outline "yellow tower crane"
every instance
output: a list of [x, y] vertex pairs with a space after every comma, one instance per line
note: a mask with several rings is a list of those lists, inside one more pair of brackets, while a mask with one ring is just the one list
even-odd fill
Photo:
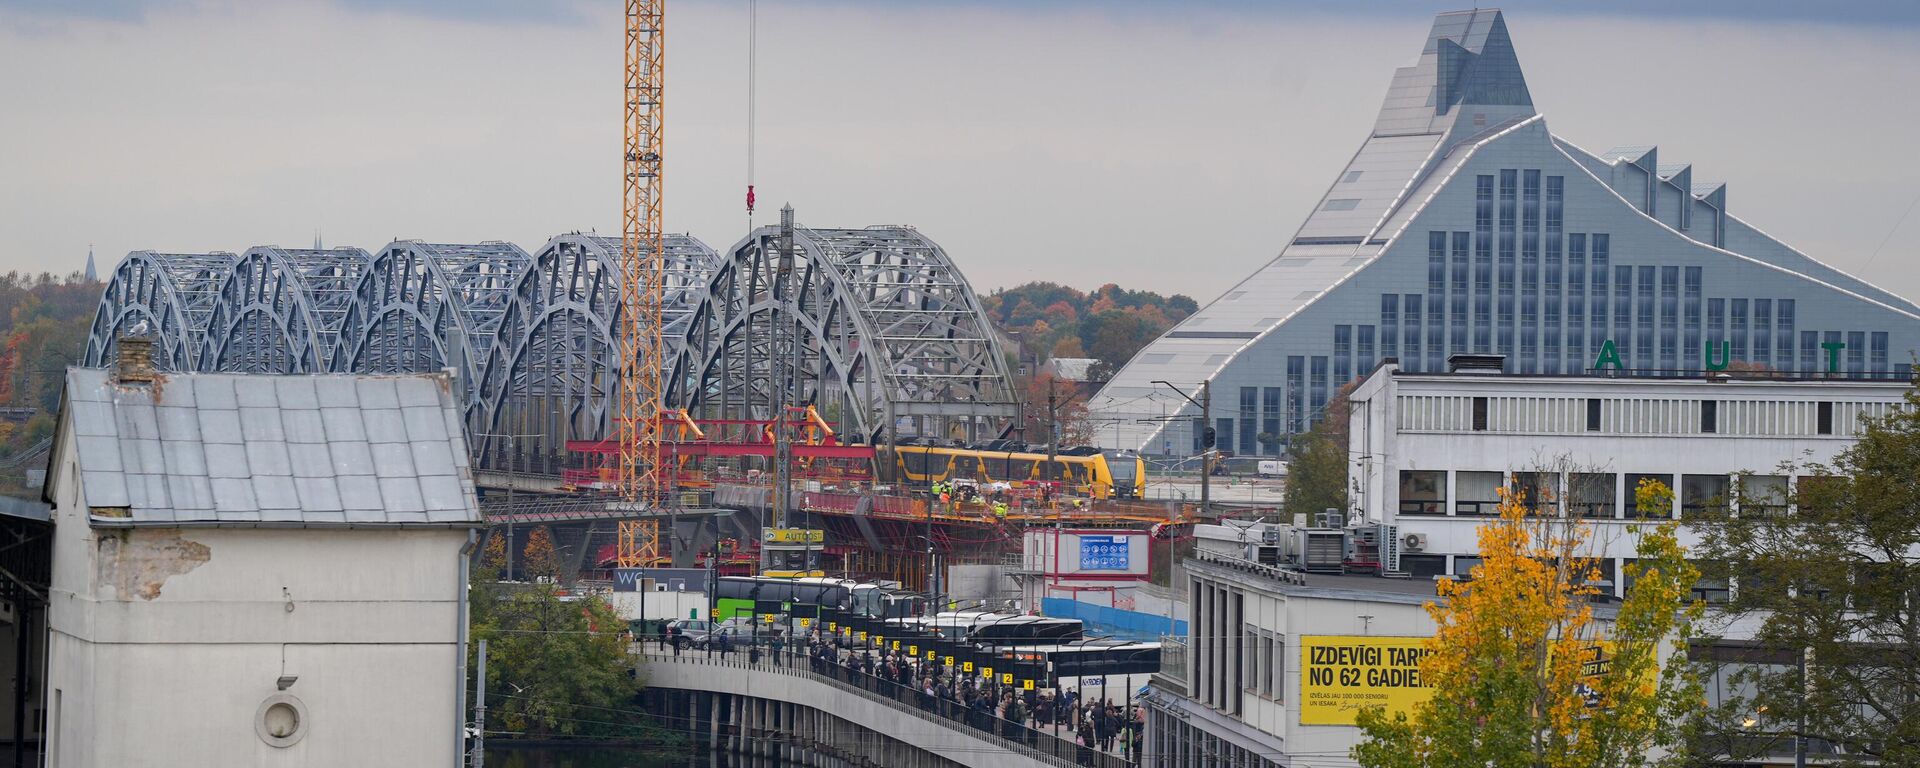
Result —
[[[618, 416], [621, 494], [629, 510], [650, 515], [667, 502], [662, 454], [660, 413], [663, 387], [663, 299], [666, 268], [662, 216], [663, 83], [664, 67], [664, 0], [626, 0], [623, 183], [623, 240], [620, 263], [622, 298], [620, 337], [623, 349]], [[659, 527], [656, 518], [619, 522], [616, 552], [617, 565], [635, 567], [652, 564], [659, 556]]]

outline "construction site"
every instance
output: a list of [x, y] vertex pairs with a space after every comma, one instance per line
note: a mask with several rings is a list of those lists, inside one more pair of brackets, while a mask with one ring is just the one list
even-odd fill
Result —
[[[1016, 561], [1025, 527], [1150, 529], [1165, 536], [1187, 522], [1191, 507], [1146, 501], [1147, 466], [1135, 454], [1027, 439], [1021, 410], [1050, 415], [1050, 403], [1021, 403], [1009, 354], [954, 257], [910, 226], [803, 227], [788, 207], [777, 225], [757, 227], [723, 253], [688, 235], [662, 233], [657, 103], [630, 70], [630, 101], [625, 234], [619, 238], [577, 233], [556, 236], [533, 252], [507, 242], [444, 244], [401, 239], [378, 249], [253, 247], [241, 253], [131, 253], [112, 271], [90, 334], [85, 365], [105, 366], [127, 335], [151, 337], [156, 367], [181, 372], [395, 374], [450, 369], [463, 404], [473, 472], [489, 524], [518, 549], [536, 526], [551, 529], [569, 579], [610, 579], [615, 567], [710, 567], [724, 574], [828, 575], [889, 580], [933, 591], [928, 575], [947, 565]], [[802, 551], [774, 568], [779, 549]]]

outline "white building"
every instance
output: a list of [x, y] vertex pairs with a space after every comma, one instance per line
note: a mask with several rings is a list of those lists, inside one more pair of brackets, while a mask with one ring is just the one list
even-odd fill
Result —
[[[1353, 766], [1346, 754], [1362, 735], [1351, 723], [1357, 704], [1393, 705], [1406, 699], [1351, 699], [1346, 696], [1398, 696], [1408, 694], [1361, 680], [1318, 687], [1311, 681], [1315, 647], [1414, 648], [1436, 629], [1422, 605], [1433, 598], [1433, 583], [1362, 576], [1303, 576], [1205, 548], [1185, 562], [1191, 614], [1190, 635], [1184, 654], [1170, 646], [1144, 700], [1148, 719], [1145, 764], [1167, 768], [1314, 766]], [[1371, 666], [1404, 671], [1408, 665], [1384, 663]]]
[[276, 376], [152, 374], [136, 351], [117, 371], [70, 369], [47, 483], [55, 523], [47, 693], [49, 766], [203, 765], [234, 766], [458, 765], [461, 744], [466, 547], [479, 520], [459, 415], [448, 376]]
[[1022, 568], [1016, 575], [1022, 586], [1022, 605], [1041, 609], [1044, 599], [1053, 598], [1083, 602], [1129, 611], [1136, 610], [1136, 593], [1149, 579], [1149, 536], [1145, 530], [1034, 528], [1023, 533]]
[[[1681, 519], [1716, 504], [1785, 507], [1803, 477], [1787, 463], [1828, 462], [1857, 439], [1862, 417], [1882, 415], [1903, 404], [1906, 382], [1868, 379], [1661, 378], [1515, 375], [1494, 371], [1462, 369], [1452, 373], [1408, 373], [1391, 359], [1380, 366], [1350, 394], [1350, 502], [1367, 522], [1397, 526], [1401, 569], [1420, 577], [1465, 572], [1475, 563], [1476, 527], [1496, 512], [1499, 488], [1524, 489], [1529, 499], [1560, 499], [1570, 510], [1600, 524], [1596, 537], [1603, 571], [1618, 590], [1622, 565], [1635, 555], [1626, 525], [1644, 517]], [[1634, 490], [1642, 479], [1655, 479], [1675, 490], [1673, 504], [1662, 509], [1638, 510]], [[1683, 545], [1696, 541], [1683, 526]]]

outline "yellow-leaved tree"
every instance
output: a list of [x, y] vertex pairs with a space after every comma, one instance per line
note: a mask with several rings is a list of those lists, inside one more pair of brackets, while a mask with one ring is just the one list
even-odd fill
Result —
[[[1596, 526], [1549, 499], [1532, 501], [1503, 491], [1499, 517], [1479, 528], [1480, 561], [1466, 581], [1440, 583], [1441, 601], [1426, 605], [1438, 629], [1427, 641], [1419, 675], [1434, 695], [1407, 714], [1368, 709], [1357, 718], [1366, 738], [1352, 750], [1353, 759], [1368, 768], [1434, 768], [1464, 766], [1531, 768], [1620, 768], [1662, 763], [1660, 755], [1680, 741], [1679, 725], [1702, 706], [1701, 688], [1685, 661], [1686, 640], [1704, 608], [1690, 594], [1699, 572], [1686, 560], [1672, 519], [1629, 524], [1639, 558], [1624, 574], [1630, 586], [1621, 604], [1596, 611], [1600, 566], [1592, 556]], [[1640, 509], [1671, 509], [1672, 491], [1651, 480], [1635, 489]]]

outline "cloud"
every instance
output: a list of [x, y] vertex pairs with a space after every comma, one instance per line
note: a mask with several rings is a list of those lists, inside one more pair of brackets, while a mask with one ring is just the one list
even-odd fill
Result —
[[[1369, 130], [1394, 68], [1412, 63], [1432, 17], [1427, 13], [1279, 17], [1218, 4], [1206, 11], [1141, 6], [1118, 14], [1080, 4], [796, 3], [762, 2], [757, 173], [762, 225], [787, 201], [813, 227], [913, 224], [945, 247], [980, 291], [1037, 279], [1089, 288], [1107, 282], [1211, 298], [1276, 254]], [[142, 26], [80, 22], [63, 38], [23, 36], [0, 22], [0, 71], [32, 74], [0, 79], [0, 180], [0, 270], [75, 270], [94, 241], [104, 269], [131, 249], [240, 251], [258, 244], [304, 245], [321, 229], [329, 242], [375, 249], [398, 237], [454, 242], [509, 239], [532, 251], [556, 233], [619, 225], [620, 16], [617, 2], [578, 4], [578, 21], [455, 23], [419, 10], [374, 14], [336, 4], [235, 3], [216, 13], [153, 13]], [[1732, 212], [1816, 257], [1920, 297], [1920, 271], [1907, 266], [1920, 215], [1910, 216], [1868, 274], [1861, 268], [1913, 198], [1920, 169], [1904, 127], [1920, 123], [1920, 100], [1886, 97], [1920, 91], [1920, 41], [1909, 30], [1693, 19], [1650, 25], [1642, 20], [1512, 12], [1508, 17], [1535, 99], [1554, 131], [1588, 148], [1658, 142], [1662, 159], [1694, 163], [1696, 177], [1728, 181]], [[666, 223], [724, 250], [745, 234], [746, 130], [744, 2], [673, 0], [668, 56]]]

